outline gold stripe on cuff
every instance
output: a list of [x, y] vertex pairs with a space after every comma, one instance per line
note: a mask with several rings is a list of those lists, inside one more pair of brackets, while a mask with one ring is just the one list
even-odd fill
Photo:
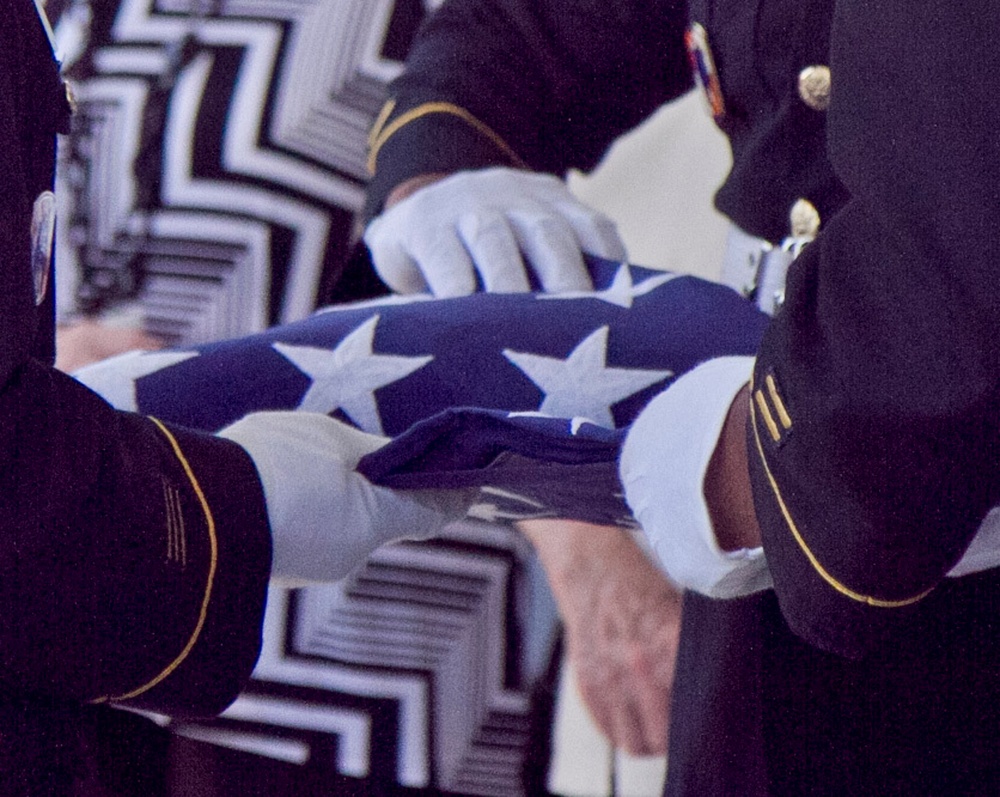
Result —
[[792, 420], [783, 402], [777, 389], [777, 385], [773, 375], [768, 374], [765, 380], [769, 395], [777, 413], [778, 418], [785, 430], [792, 428]]
[[103, 697], [91, 702], [124, 701], [139, 696], [162, 682], [178, 668], [188, 656], [195, 645], [205, 624], [208, 610], [211, 600], [218, 560], [218, 545], [215, 522], [211, 509], [190, 464], [184, 455], [176, 439], [159, 419], [149, 417], [166, 437], [190, 482], [204, 513], [210, 545], [210, 559], [209, 572], [197, 622], [186, 644], [176, 658], [171, 662], [156, 676], [141, 686], [125, 694]]
[[758, 389], [754, 393], [754, 398], [761, 414], [762, 419], [768, 430], [774, 442], [779, 442], [781, 438], [779, 429], [772, 416], [762, 391]]
[[754, 408], [751, 403], [751, 421], [758, 454], [773, 493], [786, 523], [793, 537], [811, 565], [825, 582], [841, 594], [855, 601], [879, 608], [899, 608], [914, 604], [923, 599], [933, 591], [933, 587], [912, 597], [899, 600], [886, 600], [856, 592], [838, 580], [824, 568], [817, 557], [810, 549], [796, 525], [784, 501], [780, 490], [767, 462], [754, 415]]
[[[490, 127], [462, 107], [447, 102], [430, 102], [415, 107], [405, 112], [383, 128], [379, 125], [378, 131], [370, 140], [369, 152], [366, 165], [370, 175], [375, 175], [379, 151], [393, 135], [408, 124], [427, 115], [438, 113], [456, 116], [471, 126], [488, 139], [506, 155], [513, 165], [519, 168], [528, 168], [528, 166], [505, 140]], [[380, 114], [380, 122], [385, 123]], [[390, 107], [389, 114], [393, 111]]]

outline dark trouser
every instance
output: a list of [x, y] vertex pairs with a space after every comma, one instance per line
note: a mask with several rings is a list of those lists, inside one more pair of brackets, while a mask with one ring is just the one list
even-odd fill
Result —
[[717, 601], [688, 592], [684, 601], [680, 648], [672, 704], [666, 792], [669, 796], [743, 795], [750, 797], [767, 794], [761, 731], [760, 672], [762, 645], [763, 594], [734, 601]]
[[861, 661], [849, 661], [815, 650], [791, 634], [783, 622], [773, 592], [733, 602], [714, 601], [697, 596], [687, 596], [674, 697], [666, 794], [670, 797], [711, 797], [771, 795], [1000, 795], [1000, 578], [995, 571], [945, 582], [913, 612], [890, 645]]

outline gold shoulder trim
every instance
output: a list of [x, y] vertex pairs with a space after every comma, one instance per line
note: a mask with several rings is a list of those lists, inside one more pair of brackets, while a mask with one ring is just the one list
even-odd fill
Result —
[[817, 557], [811, 550], [796, 525], [786, 504], [776, 481], [768, 465], [760, 437], [755, 409], [752, 401], [750, 405], [751, 419], [757, 451], [769, 483], [784, 519], [793, 537], [811, 565], [825, 582], [841, 594], [855, 601], [879, 608], [900, 608], [919, 602], [933, 591], [933, 587], [912, 597], [899, 600], [886, 600], [856, 592], [838, 580], [825, 569]]
[[167, 439], [190, 482], [204, 513], [210, 545], [210, 560], [208, 576], [197, 622], [186, 644], [177, 657], [152, 679], [139, 687], [125, 694], [103, 697], [91, 702], [97, 703], [123, 701], [134, 698], [148, 691], [163, 681], [175, 671], [188, 656], [196, 643], [204, 626], [211, 599], [218, 562], [218, 545], [215, 522], [211, 509], [190, 464], [184, 455], [177, 440], [162, 422], [155, 418], [148, 418], [156, 425]]
[[499, 148], [510, 160], [513, 165], [519, 168], [528, 168], [528, 166], [505, 140], [490, 127], [462, 107], [446, 102], [429, 102], [415, 107], [405, 112], [387, 125], [385, 123], [395, 107], [395, 100], [390, 100], [383, 108], [376, 121], [369, 139], [369, 148], [367, 167], [370, 174], [375, 175], [378, 155], [381, 149], [394, 134], [407, 125], [418, 119], [431, 114], [445, 114], [455, 116], [467, 123]]

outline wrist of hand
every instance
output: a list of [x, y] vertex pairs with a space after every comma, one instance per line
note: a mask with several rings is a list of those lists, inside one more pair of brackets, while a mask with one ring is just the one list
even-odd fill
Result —
[[704, 494], [716, 540], [720, 549], [725, 552], [761, 547], [761, 534], [755, 513], [749, 477], [746, 425], [749, 412], [749, 388], [744, 386], [736, 396], [729, 410], [716, 446], [705, 472]]
[[388, 195], [384, 204], [385, 210], [402, 201], [423, 188], [439, 181], [450, 175], [446, 172], [439, 172], [437, 173], [429, 173], [417, 176], [406, 180], [395, 187]]
[[771, 587], [771, 581], [756, 527], [749, 487], [744, 431], [740, 418], [745, 418], [746, 404], [734, 403], [750, 378], [752, 357], [723, 357], [706, 362], [680, 377], [665, 391], [650, 402], [630, 428], [620, 460], [620, 473], [627, 500], [663, 569], [678, 584], [713, 598], [733, 598]]

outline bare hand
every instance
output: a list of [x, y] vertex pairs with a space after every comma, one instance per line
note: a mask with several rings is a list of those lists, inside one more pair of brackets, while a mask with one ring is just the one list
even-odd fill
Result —
[[89, 319], [58, 326], [56, 341], [57, 356], [56, 367], [69, 374], [85, 366], [125, 352], [139, 349], [148, 350], [157, 350], [163, 347], [162, 341], [136, 328], [114, 326]]
[[518, 526], [533, 543], [546, 570], [565, 626], [568, 655], [577, 672], [581, 695], [599, 728], [616, 747], [634, 755], [659, 755], [666, 754], [670, 703], [681, 618], [681, 595], [643, 553], [630, 535], [622, 530], [569, 521], [524, 521]]

